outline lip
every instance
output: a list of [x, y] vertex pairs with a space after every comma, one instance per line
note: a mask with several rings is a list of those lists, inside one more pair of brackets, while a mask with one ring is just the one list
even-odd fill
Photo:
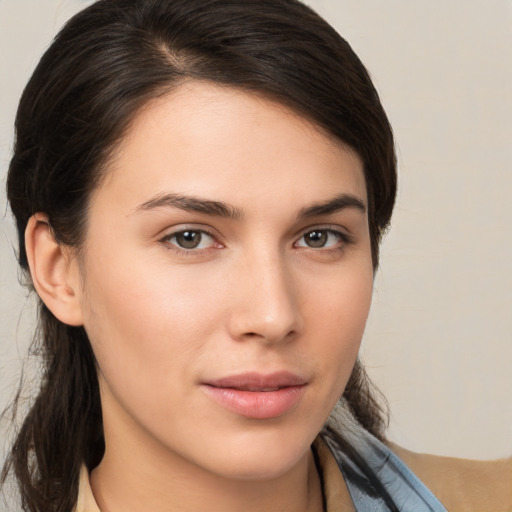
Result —
[[304, 378], [289, 372], [277, 372], [266, 375], [254, 372], [250, 372], [221, 378], [201, 383], [201, 388], [214, 402], [230, 411], [245, 417], [255, 419], [267, 419], [279, 417], [293, 409], [297, 406], [304, 392], [307, 382]]

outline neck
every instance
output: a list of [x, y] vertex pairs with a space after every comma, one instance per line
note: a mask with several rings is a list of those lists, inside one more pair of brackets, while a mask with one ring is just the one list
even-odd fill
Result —
[[289, 471], [282, 475], [269, 479], [261, 478], [257, 480], [238, 480], [215, 475], [186, 461], [175, 461], [164, 470], [160, 464], [152, 466], [145, 463], [133, 464], [120, 458], [111, 456], [107, 449], [104, 459], [91, 475], [92, 490], [101, 512], [133, 512], [143, 510], [156, 512], [238, 512], [242, 509], [246, 512], [276, 511], [283, 512], [319, 512], [323, 511], [321, 484], [311, 450]]

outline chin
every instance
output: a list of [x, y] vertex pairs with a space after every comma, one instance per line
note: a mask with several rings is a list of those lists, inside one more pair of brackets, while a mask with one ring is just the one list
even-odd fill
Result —
[[303, 457], [307, 456], [307, 449], [306, 453], [294, 454], [289, 454], [285, 452], [280, 452], [272, 455], [260, 453], [256, 456], [242, 454], [227, 461], [224, 466], [220, 462], [215, 471], [228, 479], [237, 480], [253, 481], [260, 480], [271, 480], [276, 479], [287, 473], [299, 463]]
[[282, 426], [278, 429], [269, 429], [265, 431], [254, 432], [246, 432], [240, 435], [234, 436], [229, 440], [224, 439], [212, 447], [214, 460], [209, 460], [214, 473], [221, 474], [226, 478], [243, 480], [260, 480], [277, 478], [289, 471], [300, 462], [303, 458], [308, 456], [310, 447], [317, 433], [292, 431], [293, 429]]

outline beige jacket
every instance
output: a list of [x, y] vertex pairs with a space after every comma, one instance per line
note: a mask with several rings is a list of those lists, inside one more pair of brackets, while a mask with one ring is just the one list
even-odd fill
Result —
[[[449, 512], [512, 512], [512, 458], [494, 461], [474, 461], [414, 453], [388, 442], [389, 446], [439, 499]], [[326, 512], [350, 512], [355, 511], [348, 491], [335, 459], [322, 440], [318, 438], [314, 444], [318, 455], [327, 508]], [[89, 475], [83, 466], [80, 478], [79, 495], [75, 512], [100, 512], [89, 484]]]

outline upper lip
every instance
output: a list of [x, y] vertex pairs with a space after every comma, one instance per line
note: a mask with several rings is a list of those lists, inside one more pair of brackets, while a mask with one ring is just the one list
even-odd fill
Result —
[[302, 386], [308, 383], [305, 379], [293, 373], [285, 371], [281, 371], [268, 374], [263, 374], [256, 372], [250, 372], [233, 375], [203, 382], [203, 384], [215, 387], [224, 388], [229, 388], [250, 391], [271, 391], [293, 386]]

